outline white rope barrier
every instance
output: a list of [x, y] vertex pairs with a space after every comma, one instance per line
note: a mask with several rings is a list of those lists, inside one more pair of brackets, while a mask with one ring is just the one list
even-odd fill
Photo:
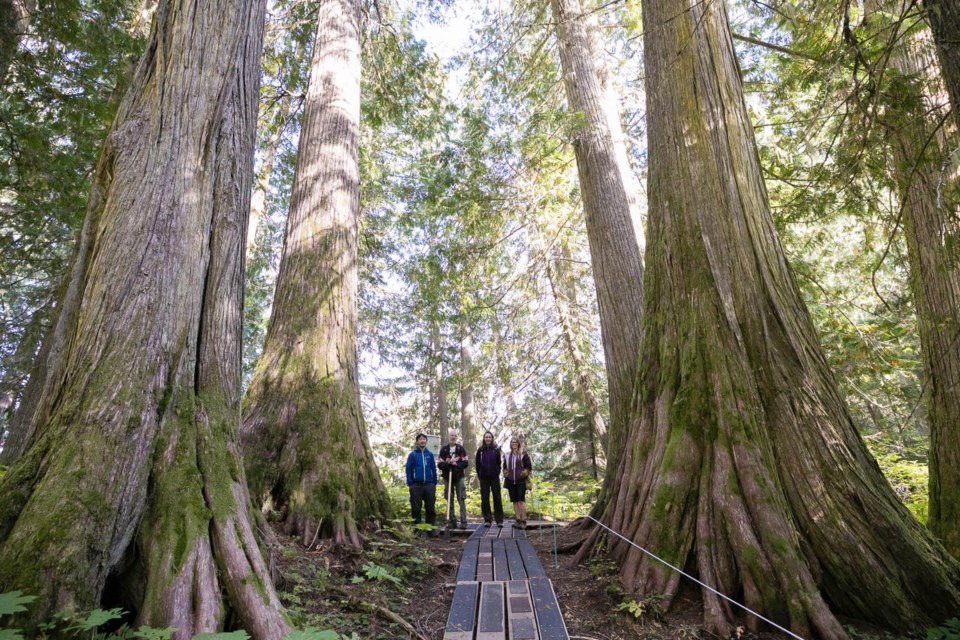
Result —
[[734, 605], [753, 615], [797, 640], [804, 640], [803, 638], [742, 604], [734, 600], [666, 561], [635, 543], [602, 523], [588, 514], [585, 514], [586, 517], [613, 534], [644, 553], [658, 561], [704, 588]]

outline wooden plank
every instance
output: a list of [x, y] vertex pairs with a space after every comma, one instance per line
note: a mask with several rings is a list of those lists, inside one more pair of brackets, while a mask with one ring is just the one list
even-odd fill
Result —
[[527, 574], [530, 578], [537, 577], [546, 577], [546, 574], [533, 547], [529, 540], [525, 539], [519, 539], [517, 543], [525, 568]]
[[507, 521], [504, 525], [500, 530], [498, 537], [502, 539], [505, 538], [513, 538], [513, 526], [511, 521]]
[[477, 581], [488, 582], [494, 580], [494, 570], [492, 552], [492, 540], [488, 538], [484, 538], [479, 541], [479, 551], [476, 577]]
[[527, 578], [527, 574], [518, 546], [517, 539], [506, 541], [505, 548], [510, 574], [512, 580], [522, 580]]
[[505, 581], [510, 580], [510, 574], [505, 545], [506, 540], [497, 540], [493, 542], [492, 549], [494, 572], [494, 579], [500, 581]]
[[466, 542], [458, 570], [457, 578], [457, 582], [470, 581], [476, 580], [477, 565], [479, 548], [480, 541], [470, 541]]
[[479, 584], [475, 582], [458, 584], [455, 590], [446, 628], [443, 635], [444, 640], [473, 640], [476, 620], [479, 589]]
[[511, 640], [540, 640], [536, 628], [535, 616], [526, 580], [513, 580], [507, 583], [507, 624]]
[[488, 582], [481, 585], [479, 609], [479, 617], [477, 627], [476, 640], [502, 640], [506, 639], [504, 591], [504, 582]]
[[508, 595], [512, 596], [517, 595], [529, 594], [526, 580], [512, 580], [507, 583]]
[[536, 627], [535, 620], [531, 618], [523, 618], [510, 621], [510, 636], [511, 640], [538, 640], [539, 638]]
[[482, 538], [486, 530], [481, 524], [477, 523], [472, 523], [467, 526], [473, 530], [469, 540], [478, 540]]
[[569, 636], [550, 580], [546, 578], [530, 578], [528, 582], [532, 599], [538, 629], [540, 637], [552, 640], [569, 640]]

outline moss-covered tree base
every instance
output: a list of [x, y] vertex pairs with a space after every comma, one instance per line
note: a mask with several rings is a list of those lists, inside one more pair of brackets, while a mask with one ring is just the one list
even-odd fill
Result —
[[392, 516], [392, 509], [372, 457], [359, 410], [359, 400], [354, 389], [345, 389], [336, 381], [314, 383], [307, 378], [288, 375], [282, 377], [295, 382], [294, 388], [274, 389], [269, 393], [258, 393], [258, 387], [251, 387], [243, 440], [249, 485], [255, 499], [266, 510], [281, 513], [286, 533], [298, 537], [305, 546], [321, 540], [342, 544], [361, 545], [357, 523], [380, 522]]
[[162, 443], [157, 459], [152, 504], [144, 520], [139, 548], [144, 556], [138, 560], [145, 567], [146, 585], [143, 603], [139, 610], [138, 623], [154, 626], [169, 625], [178, 629], [178, 637], [190, 638], [193, 634], [221, 629], [227, 613], [223, 596], [226, 592], [234, 616], [254, 638], [283, 638], [290, 630], [280, 613], [281, 607], [274, 590], [255, 529], [238, 450], [221, 447], [222, 442], [237, 442], [236, 426], [237, 415], [221, 403], [207, 403], [191, 409], [188, 405], [177, 412], [181, 422]]

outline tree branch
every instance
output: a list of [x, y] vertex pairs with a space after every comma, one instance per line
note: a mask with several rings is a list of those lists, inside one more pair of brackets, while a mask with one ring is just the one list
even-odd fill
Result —
[[736, 33], [731, 32], [733, 39], [762, 47], [788, 55], [798, 57], [817, 62], [818, 58], [806, 53], [797, 51], [792, 49]]

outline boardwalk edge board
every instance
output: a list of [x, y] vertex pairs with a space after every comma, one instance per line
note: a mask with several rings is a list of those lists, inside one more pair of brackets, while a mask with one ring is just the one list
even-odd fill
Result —
[[477, 615], [479, 588], [479, 583], [475, 582], [458, 584], [455, 590], [446, 628], [443, 636], [444, 640], [473, 640]]

